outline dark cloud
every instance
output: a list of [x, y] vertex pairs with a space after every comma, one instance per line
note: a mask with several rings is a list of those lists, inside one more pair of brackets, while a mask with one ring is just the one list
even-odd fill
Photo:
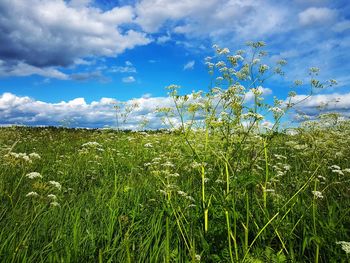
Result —
[[148, 44], [150, 41], [144, 33], [131, 30], [120, 33], [119, 26], [123, 24], [132, 22], [134, 16], [132, 7], [127, 6], [114, 8], [104, 12], [98, 9], [89, 6], [77, 7], [70, 6], [68, 3], [62, 0], [48, 0], [44, 1], [34, 0], [0, 0], [0, 59], [6, 63], [12, 63], [21, 62], [40, 68], [45, 67], [58, 66], [65, 67], [74, 63], [76, 59], [84, 57], [99, 56], [114, 56], [122, 52], [128, 48], [132, 48], [137, 45], [141, 45]]

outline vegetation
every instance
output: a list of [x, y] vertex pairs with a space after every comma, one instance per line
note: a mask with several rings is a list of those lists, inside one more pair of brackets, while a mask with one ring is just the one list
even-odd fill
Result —
[[[231, 54], [228, 49], [215, 47], [219, 61], [213, 63], [214, 58], [207, 59], [214, 86], [208, 93], [196, 92], [190, 95], [179, 95], [177, 86], [171, 85], [169, 94], [174, 100], [174, 107], [159, 109], [165, 121], [173, 129], [156, 132], [123, 132], [119, 130], [101, 130], [13, 127], [0, 129], [0, 256], [1, 262], [348, 262], [350, 250], [350, 148], [350, 123], [334, 113], [323, 115], [296, 128], [282, 130], [280, 124], [284, 115], [298, 103], [294, 91], [285, 102], [277, 99], [269, 106], [263, 99], [265, 81], [276, 74], [283, 75], [282, 67], [286, 62], [280, 60], [274, 70], [261, 62], [266, 53], [261, 50], [264, 43], [249, 43], [252, 52]], [[313, 67], [310, 72], [310, 94], [316, 89], [335, 84], [333, 80], [322, 83], [314, 78], [319, 71]]]

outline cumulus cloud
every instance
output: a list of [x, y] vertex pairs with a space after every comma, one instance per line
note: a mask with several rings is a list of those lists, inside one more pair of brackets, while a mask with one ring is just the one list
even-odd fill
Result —
[[301, 112], [309, 116], [316, 116], [320, 113], [332, 112], [336, 112], [340, 113], [345, 116], [350, 117], [350, 93], [341, 94], [337, 93], [330, 94], [319, 94], [308, 97], [307, 95], [298, 95], [293, 98], [292, 102], [296, 103], [297, 102], [302, 102], [295, 105], [295, 109], [299, 112]]
[[194, 60], [188, 62], [184, 65], [183, 70], [192, 70], [194, 68], [195, 62]]
[[[0, 53], [0, 59], [4, 62], [6, 67], [11, 67], [27, 65], [45, 70], [50, 67], [71, 65], [79, 58], [99, 56], [114, 56], [134, 47], [148, 44], [151, 40], [145, 33], [129, 29], [119, 29], [124, 25], [132, 23], [135, 16], [132, 6], [116, 7], [110, 10], [104, 11], [89, 5], [89, 1], [80, 0], [67, 2], [63, 0], [2, 0], [0, 4]], [[12, 75], [11, 70], [2, 70], [2, 75]], [[46, 76], [41, 72], [37, 70], [35, 74]]]
[[[0, 125], [18, 124], [25, 125], [60, 125], [66, 121], [72, 122], [73, 125], [79, 127], [102, 127], [107, 126], [116, 127], [116, 112], [113, 106], [120, 102], [112, 98], [102, 98], [98, 101], [94, 101], [87, 103], [84, 98], [77, 98], [67, 102], [63, 101], [56, 103], [50, 103], [36, 100], [27, 96], [17, 96], [11, 93], [5, 93], [0, 96]], [[123, 126], [125, 128], [137, 128], [145, 116], [150, 122], [149, 128], [156, 129], [162, 127], [162, 121], [156, 112], [157, 107], [172, 107], [173, 105], [171, 98], [165, 97], [151, 97], [146, 96], [137, 98], [124, 102], [128, 105], [137, 104], [137, 108], [133, 111]]]
[[136, 81], [136, 79], [132, 76], [127, 76], [129, 77], [124, 77], [122, 78], [122, 82], [127, 83], [132, 83]]
[[[133, 109], [125, 123], [119, 120], [120, 127], [130, 129], [137, 129], [145, 118], [150, 122], [147, 128], [154, 129], [165, 128], [162, 118], [162, 114], [158, 113], [156, 109], [163, 108], [175, 108], [172, 97], [152, 97], [151, 94], [145, 94], [141, 97], [132, 99], [125, 101], [121, 101], [111, 98], [102, 98], [97, 101], [93, 101], [89, 103], [83, 98], [76, 98], [69, 101], [64, 101], [53, 103], [39, 101], [27, 96], [20, 96], [10, 93], [3, 93], [0, 97], [0, 125], [20, 124], [21, 125], [60, 125], [64, 122], [69, 122], [75, 127], [106, 127], [104, 126], [116, 127], [116, 113], [121, 118], [121, 114], [129, 105], [136, 105]], [[249, 91], [244, 102], [250, 103], [253, 99], [254, 95]], [[266, 95], [271, 94], [270, 88], [258, 88]], [[193, 98], [190, 94], [188, 103], [195, 103], [201, 101]], [[179, 118], [171, 117], [172, 123], [177, 125], [180, 122]], [[199, 112], [195, 120], [201, 120], [203, 116]], [[119, 105], [121, 108], [116, 112], [114, 105]]]
[[[176, 33], [186, 34], [188, 36], [209, 36], [213, 38], [226, 35], [231, 33], [242, 38], [268, 34], [285, 29], [287, 25], [285, 18], [289, 11], [284, 8], [278, 8], [277, 6], [265, 1], [264, 2], [249, 0], [245, 1], [235, 0], [228, 1], [224, 0], [209, 0], [205, 1], [197, 0], [181, 0], [177, 1], [167, 0], [142, 0], [136, 4], [136, 11], [137, 17], [135, 21], [140, 24], [144, 30], [151, 33], [156, 32], [168, 22], [176, 25], [172, 30]], [[280, 26], [286, 24], [284, 28]]]
[[323, 7], [311, 7], [299, 13], [299, 21], [301, 25], [305, 26], [317, 24], [324, 24], [328, 23], [332, 21], [336, 18], [337, 12], [334, 10], [329, 8]]

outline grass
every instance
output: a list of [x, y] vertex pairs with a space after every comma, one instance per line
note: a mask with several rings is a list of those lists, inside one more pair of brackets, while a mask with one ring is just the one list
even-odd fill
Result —
[[[193, 153], [193, 149], [185, 144], [181, 133], [155, 132], [142, 133], [138, 132], [125, 133], [108, 130], [75, 130], [71, 129], [10, 127], [0, 129], [1, 168], [0, 173], [0, 262], [275, 262], [348, 262], [348, 255], [337, 242], [350, 240], [350, 172], [345, 168], [350, 168], [350, 126], [344, 123], [330, 128], [299, 129], [298, 135], [276, 134], [270, 137], [251, 135], [240, 152], [228, 157], [223, 151], [225, 142], [218, 136], [206, 141], [207, 134], [199, 132], [189, 134], [187, 139], [205, 162], [200, 163]], [[30, 179], [25, 176], [31, 172], [39, 172], [43, 178]], [[41, 158], [11, 154], [9, 153], [38, 153]], [[54, 206], [48, 194], [55, 194], [59, 206]], [[58, 181], [62, 187], [61, 191], [48, 181]], [[39, 196], [25, 196], [34, 190]]]

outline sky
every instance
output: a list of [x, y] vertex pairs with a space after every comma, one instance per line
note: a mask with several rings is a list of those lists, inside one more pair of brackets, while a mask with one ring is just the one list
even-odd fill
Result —
[[[130, 116], [127, 128], [134, 128], [145, 118], [149, 120], [149, 128], [162, 128], [161, 118], [153, 111], [158, 107], [172, 106], [165, 87], [172, 84], [181, 85], [183, 94], [201, 90], [208, 91], [211, 79], [205, 61], [205, 57], [214, 55], [213, 44], [228, 48], [232, 51], [245, 48], [246, 41], [265, 41], [269, 62], [273, 63], [279, 59], [288, 60], [285, 78], [274, 78], [265, 85], [267, 100], [271, 101], [274, 96], [284, 100], [294, 79], [306, 79], [310, 67], [317, 66], [320, 70], [320, 80], [337, 79], [338, 85], [332, 88], [318, 91], [298, 108], [311, 116], [316, 114], [318, 106], [328, 104], [328, 110], [341, 112], [345, 116], [350, 116], [350, 2], [346, 0], [205, 0], [113, 0], [0, 0], [0, 125], [61, 125], [96, 128], [115, 127], [116, 123], [114, 105], [119, 102], [138, 103], [138, 107]], [[296, 90], [300, 99], [306, 96], [309, 87], [301, 86]]]

